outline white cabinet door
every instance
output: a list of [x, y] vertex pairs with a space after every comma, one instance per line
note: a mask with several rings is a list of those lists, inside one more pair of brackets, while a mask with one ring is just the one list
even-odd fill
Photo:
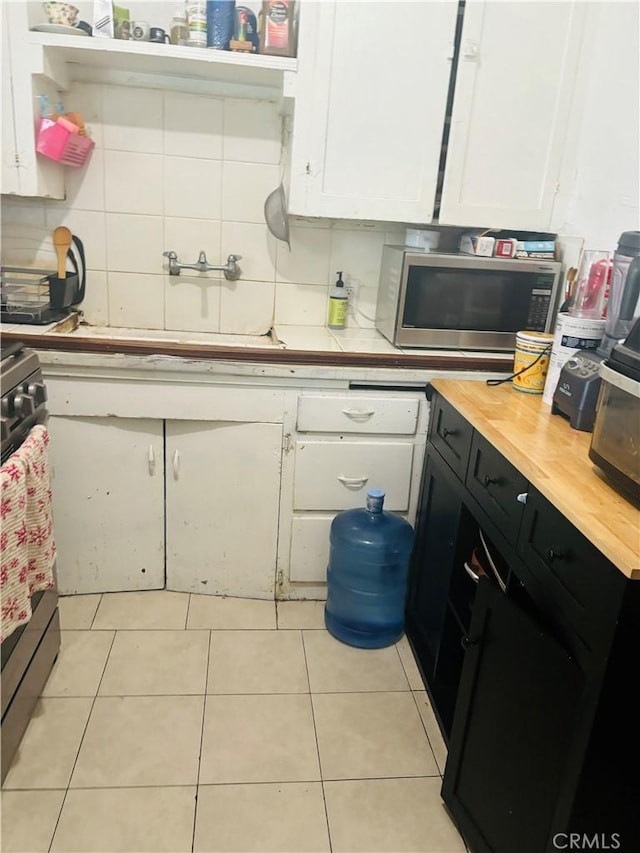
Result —
[[7, 11], [6, 4], [2, 4], [0, 23], [2, 30], [2, 169], [1, 193], [16, 193], [18, 189], [18, 171], [16, 161], [16, 148], [12, 82], [10, 54], [10, 42], [8, 30]]
[[476, 226], [484, 224], [496, 228], [543, 230], [549, 228], [560, 170], [587, 5], [581, 2], [478, 2], [466, 3], [439, 222], [448, 225]]
[[[2, 4], [3, 53], [2, 66], [3, 79], [2, 132], [3, 148], [2, 193], [61, 199], [65, 198], [64, 181], [65, 166], [36, 154], [36, 131], [40, 117], [39, 95], [48, 95], [50, 105], [54, 106], [60, 99], [58, 88], [48, 76], [51, 67], [48, 56], [28, 42], [30, 3], [11, 2]], [[5, 133], [14, 139], [12, 152], [5, 151]], [[5, 162], [8, 156], [15, 166], [14, 174]], [[6, 51], [5, 34], [10, 44], [10, 49]], [[82, 168], [91, 168], [90, 162]], [[11, 75], [7, 83], [7, 70]], [[7, 100], [8, 87], [11, 99]]]
[[294, 582], [303, 582], [326, 583], [327, 577], [327, 569], [330, 547], [330, 528], [334, 515], [316, 515], [307, 514], [293, 518], [291, 533], [291, 546], [289, 579]]
[[53, 474], [52, 480], [54, 529], [57, 545], [57, 577], [59, 591], [64, 594], [153, 589], [164, 587], [164, 505], [163, 425], [161, 420], [75, 417], [50, 417], [48, 425], [51, 437], [50, 450]]
[[301, 5], [298, 69], [289, 196], [289, 212], [300, 215], [424, 223], [432, 219], [457, 11], [457, 2], [357, 2], [329, 0], [322, 2], [306, 2]]
[[281, 424], [187, 421], [166, 421], [166, 508], [167, 588], [173, 590], [257, 598], [274, 598], [282, 442]]

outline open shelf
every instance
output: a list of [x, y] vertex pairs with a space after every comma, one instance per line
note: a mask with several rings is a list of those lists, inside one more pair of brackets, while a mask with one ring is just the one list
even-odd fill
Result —
[[169, 88], [173, 80], [176, 88], [190, 88], [187, 81], [192, 81], [191, 88], [215, 93], [221, 87], [234, 87], [244, 90], [245, 95], [270, 99], [291, 94], [297, 66], [297, 59], [198, 48], [44, 33], [29, 31], [28, 38], [30, 45], [42, 47], [46, 66], [55, 69], [63, 66], [68, 79], [92, 82], [124, 82], [134, 85]]

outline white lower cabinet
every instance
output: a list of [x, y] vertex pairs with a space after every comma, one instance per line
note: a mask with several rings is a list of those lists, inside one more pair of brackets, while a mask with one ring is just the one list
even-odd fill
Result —
[[163, 420], [107, 417], [51, 417], [49, 421], [54, 527], [57, 546], [57, 576], [59, 592], [63, 594], [155, 589], [164, 588], [164, 491]]
[[51, 417], [49, 421], [53, 475], [54, 528], [58, 547], [57, 568], [59, 590], [62, 594], [160, 589], [257, 598], [274, 598], [275, 592], [282, 439], [282, 424], [191, 421], [112, 417]]
[[196, 421], [166, 421], [166, 583], [168, 590], [260, 598], [274, 598], [282, 441], [282, 425], [270, 423], [215, 423]]

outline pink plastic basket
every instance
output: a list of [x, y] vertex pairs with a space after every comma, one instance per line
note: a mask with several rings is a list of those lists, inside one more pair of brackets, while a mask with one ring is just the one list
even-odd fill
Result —
[[42, 118], [38, 129], [36, 149], [38, 153], [48, 158], [66, 165], [77, 167], [83, 166], [95, 144], [93, 140], [86, 136], [71, 132], [61, 124], [46, 118]]

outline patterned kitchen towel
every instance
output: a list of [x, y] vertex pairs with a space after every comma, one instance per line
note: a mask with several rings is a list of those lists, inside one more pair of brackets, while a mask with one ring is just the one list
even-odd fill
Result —
[[34, 592], [54, 587], [53, 568], [56, 552], [53, 530], [48, 452], [49, 436], [46, 426], [38, 425], [31, 430], [27, 439], [0, 469], [0, 613], [0, 642], [4, 641], [17, 627], [30, 619], [32, 611], [30, 597]]

